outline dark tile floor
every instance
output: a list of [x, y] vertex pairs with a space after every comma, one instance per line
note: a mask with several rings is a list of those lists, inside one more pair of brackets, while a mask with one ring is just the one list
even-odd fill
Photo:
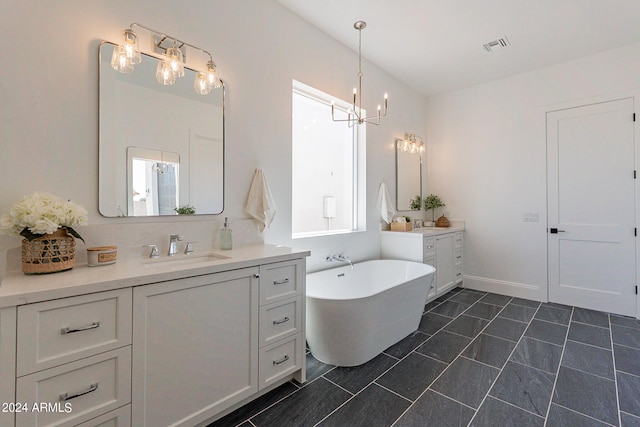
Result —
[[291, 381], [208, 426], [277, 427], [304, 426], [475, 426], [502, 427], [553, 426], [566, 427], [605, 426], [640, 427], [640, 320], [552, 303], [543, 303], [457, 288], [427, 305], [419, 329], [366, 364], [352, 368], [340, 368], [321, 363], [307, 353], [307, 382], [301, 385]]

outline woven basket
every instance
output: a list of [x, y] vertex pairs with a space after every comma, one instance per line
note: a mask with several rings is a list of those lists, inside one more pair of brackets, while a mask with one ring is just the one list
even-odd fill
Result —
[[68, 270], [74, 267], [75, 259], [75, 239], [67, 233], [66, 229], [60, 228], [53, 233], [46, 234], [32, 240], [23, 239], [22, 244], [22, 271], [26, 274], [42, 274], [51, 273]]
[[436, 223], [436, 227], [449, 227], [450, 225], [450, 223], [448, 219], [443, 215], [437, 219]]

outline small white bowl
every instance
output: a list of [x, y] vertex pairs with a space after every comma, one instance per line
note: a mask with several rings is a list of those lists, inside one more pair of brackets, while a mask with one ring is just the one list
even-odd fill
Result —
[[87, 248], [87, 260], [88, 266], [99, 266], [112, 264], [116, 262], [117, 256], [117, 246], [102, 246], [98, 247], [93, 247]]

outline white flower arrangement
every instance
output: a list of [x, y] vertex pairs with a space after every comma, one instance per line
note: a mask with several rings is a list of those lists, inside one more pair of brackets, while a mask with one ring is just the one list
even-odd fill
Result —
[[79, 239], [84, 240], [72, 227], [78, 225], [87, 225], [88, 221], [86, 209], [80, 205], [60, 198], [50, 194], [37, 192], [25, 197], [8, 211], [0, 216], [0, 234], [10, 234], [22, 236], [28, 240], [32, 240], [44, 234], [50, 234], [61, 228], [66, 229], [68, 233]]

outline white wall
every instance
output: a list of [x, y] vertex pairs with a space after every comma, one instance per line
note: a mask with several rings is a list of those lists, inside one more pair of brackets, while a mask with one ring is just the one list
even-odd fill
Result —
[[[88, 237], [88, 244], [116, 244], [136, 251], [141, 243], [165, 243], [168, 231], [186, 234], [185, 239], [198, 239], [202, 249], [214, 241], [221, 219], [227, 215], [235, 226], [236, 244], [243, 234], [247, 241], [256, 241], [256, 234], [238, 228], [245, 226], [243, 207], [254, 169], [261, 166], [267, 174], [279, 209], [275, 221], [264, 236], [264, 241], [312, 249], [309, 270], [325, 268], [324, 256], [341, 251], [357, 260], [379, 257], [379, 220], [375, 211], [376, 193], [380, 181], [386, 181], [393, 192], [394, 171], [393, 140], [408, 131], [425, 136], [426, 101], [407, 87], [367, 62], [363, 63], [365, 100], [375, 101], [384, 90], [390, 94], [389, 114], [380, 127], [370, 126], [367, 132], [367, 232], [356, 234], [291, 241], [291, 80], [295, 79], [337, 96], [347, 97], [356, 81], [357, 54], [314, 28], [272, 0], [139, 0], [67, 0], [43, 1], [3, 0], [0, 4], [0, 52], [10, 52], [11, 64], [4, 58], [0, 90], [3, 107], [0, 111], [0, 212], [4, 212], [24, 195], [39, 189], [72, 199], [88, 208], [91, 226], [78, 230]], [[130, 22], [138, 22], [168, 33], [212, 52], [221, 77], [227, 82], [225, 210], [221, 216], [164, 219], [104, 218], [98, 212], [98, 46], [101, 40], [117, 42]], [[6, 268], [6, 253], [18, 247], [21, 241], [15, 237], [0, 236], [0, 272]]]
[[[547, 259], [546, 144], [545, 111], [636, 95], [636, 112], [640, 85], [640, 43], [589, 57], [463, 90], [430, 98], [428, 102], [428, 148], [427, 153], [428, 187], [424, 193], [434, 192], [443, 198], [452, 217], [466, 219], [465, 248], [465, 286], [543, 300], [547, 298]], [[524, 212], [539, 212], [540, 222], [527, 224], [521, 220]]]

